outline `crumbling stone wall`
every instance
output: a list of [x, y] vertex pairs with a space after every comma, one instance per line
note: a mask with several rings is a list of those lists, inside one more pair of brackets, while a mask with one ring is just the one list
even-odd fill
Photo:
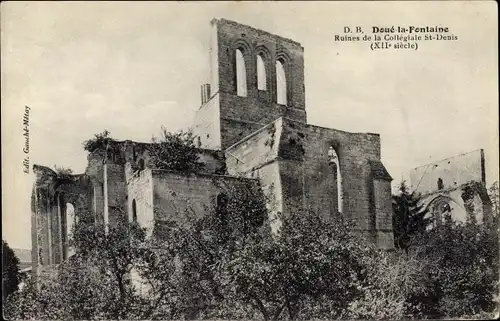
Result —
[[194, 215], [193, 217], [200, 217], [207, 214], [211, 206], [214, 205], [215, 198], [221, 193], [227, 193], [227, 186], [233, 186], [241, 188], [246, 184], [255, 185], [259, 184], [256, 180], [243, 178], [219, 175], [197, 174], [152, 169], [153, 185], [153, 202], [155, 210], [155, 220], [162, 221], [182, 221], [188, 215]]
[[[131, 202], [134, 197], [140, 200], [139, 205], [145, 207], [152, 207], [152, 177], [147, 178], [146, 171], [137, 172], [138, 164], [143, 159], [145, 170], [149, 162], [149, 150], [153, 144], [128, 141], [112, 142], [113, 153], [109, 153], [106, 162], [107, 180], [104, 179], [104, 156], [99, 150], [88, 154], [88, 164], [84, 174], [74, 175], [68, 175], [62, 183], [55, 172], [47, 167], [34, 165], [33, 169], [36, 175], [36, 181], [34, 185], [31, 199], [32, 209], [32, 259], [34, 271], [41, 265], [46, 266], [58, 264], [67, 258], [69, 254], [67, 229], [69, 225], [66, 208], [68, 203], [74, 205], [75, 215], [85, 212], [93, 213], [96, 220], [104, 223], [104, 187], [106, 183], [107, 189], [109, 224], [114, 224], [119, 217], [126, 217], [131, 215]], [[205, 163], [204, 172], [222, 174], [226, 173], [225, 161], [223, 152], [204, 149], [198, 149], [200, 161]], [[144, 223], [152, 220], [153, 214], [146, 216]], [[138, 179], [131, 179], [137, 173]], [[150, 199], [143, 195], [149, 195]], [[146, 211], [141, 207], [142, 212]]]
[[[211, 51], [212, 91], [211, 99], [201, 107], [195, 121], [195, 132], [201, 136], [202, 143], [209, 148], [219, 148], [223, 150], [256, 131], [268, 123], [282, 116], [306, 123], [303, 47], [295, 41], [231, 21], [223, 19], [214, 19], [212, 22], [213, 34]], [[243, 53], [246, 69], [247, 97], [242, 97], [237, 95], [235, 56], [237, 48]], [[277, 59], [284, 62], [287, 88], [287, 105], [277, 104], [276, 64]], [[257, 55], [262, 57], [265, 63], [267, 90], [258, 90], [257, 83], [257, 67], [256, 63]], [[220, 115], [219, 119], [214, 119], [213, 115]]]
[[[127, 140], [125, 141], [118, 141], [114, 144], [118, 144], [121, 151], [121, 156], [118, 158], [122, 160], [120, 163], [114, 162], [123, 166], [128, 163], [132, 165], [132, 172], [140, 168], [139, 163], [142, 159], [144, 168], [148, 167], [152, 167], [150, 163], [150, 153], [155, 144], [153, 143], [146, 143]], [[203, 148], [196, 148], [197, 153], [200, 161], [206, 165], [200, 170], [200, 172], [209, 174], [225, 172], [225, 155], [220, 151]]]
[[107, 164], [107, 186], [109, 214], [109, 224], [115, 224], [118, 219], [126, 216], [127, 203], [127, 192], [125, 174], [123, 165], [115, 164]]
[[32, 227], [32, 254], [33, 270], [35, 274], [39, 272], [40, 266], [48, 266], [58, 264], [68, 257], [68, 245], [66, 204], [70, 203], [74, 205], [76, 214], [90, 210], [92, 202], [92, 186], [89, 178], [85, 175], [64, 175], [64, 177], [58, 176], [54, 171], [47, 167], [34, 165], [33, 168], [36, 178], [32, 193]]
[[[424, 195], [435, 192], [439, 189], [444, 189], [442, 190], [457, 188], [470, 182], [486, 182], [485, 171], [485, 165], [484, 150], [481, 149], [467, 153], [462, 154], [424, 165], [415, 168], [410, 171], [410, 183], [412, 190]], [[438, 182], [441, 178], [442, 187], [438, 189]]]
[[128, 215], [129, 221], [134, 220], [134, 210], [138, 222], [141, 226], [147, 228], [148, 235], [151, 235], [154, 224], [153, 205], [153, 182], [151, 170], [147, 168], [140, 171], [136, 171], [128, 180], [127, 184], [128, 194]]
[[[145, 169], [150, 167], [150, 151], [154, 143], [145, 143], [130, 141], [123, 141], [121, 142], [113, 142], [117, 146], [113, 149], [120, 151], [117, 155], [109, 156], [107, 162], [107, 182], [109, 223], [113, 224], [119, 216], [129, 216], [131, 207], [128, 192], [128, 181], [131, 176], [142, 168]], [[92, 179], [98, 187], [95, 196], [96, 212], [101, 214], [101, 218], [104, 211], [104, 191], [103, 156], [98, 153], [91, 153], [88, 158], [89, 162], [86, 172]], [[224, 156], [223, 152], [199, 148], [198, 151], [199, 160], [205, 164], [201, 172], [223, 174], [226, 172]]]
[[[257, 180], [220, 175], [201, 173], [188, 173], [148, 168], [134, 172], [127, 177], [128, 205], [129, 220], [133, 220], [134, 206], [138, 222], [142, 227], [146, 227], [149, 237], [154, 234], [161, 238], [161, 225], [174, 221], [187, 224], [192, 220], [208, 214], [210, 209], [214, 204], [216, 197], [221, 193], [226, 193], [229, 186], [241, 188], [245, 185], [258, 188]], [[160, 229], [155, 230], [159, 225]]]
[[421, 202], [425, 208], [429, 209], [431, 215], [437, 218], [441, 217], [441, 207], [435, 205], [446, 201], [452, 219], [463, 222], [468, 221], [475, 221], [479, 223], [490, 224], [492, 221], [492, 205], [486, 189], [486, 183], [484, 151], [481, 149], [472, 152], [459, 155], [415, 168], [410, 173], [410, 184], [411, 188], [422, 196]]
[[[280, 142], [280, 156], [288, 162], [281, 174], [285, 200], [289, 198], [301, 197], [293, 188], [302, 185], [294, 173], [302, 173], [303, 178], [302, 187], [305, 206], [326, 215], [332, 215], [331, 208], [331, 198], [338, 199], [337, 191], [331, 187], [334, 180], [334, 172], [329, 163], [328, 151], [332, 147], [338, 156], [340, 166], [343, 212], [345, 216], [354, 220], [361, 231], [369, 231], [382, 248], [392, 248], [392, 212], [390, 192], [390, 183], [392, 179], [385, 169], [380, 161], [380, 139], [378, 134], [352, 133], [289, 121], [285, 125]], [[376, 172], [373, 164], [377, 164], [383, 173]]]
[[270, 189], [274, 183], [275, 194], [279, 190], [279, 207], [285, 214], [301, 208], [309, 208], [327, 217], [336, 213], [339, 208], [335, 177], [328, 156], [329, 149], [333, 147], [338, 155], [342, 180], [342, 190], [343, 214], [357, 223], [358, 229], [383, 248], [392, 248], [392, 212], [390, 188], [391, 178], [380, 161], [380, 137], [375, 134], [351, 133], [309, 125], [283, 118], [279, 119], [226, 150], [228, 172], [233, 175], [244, 175], [248, 177], [258, 177], [264, 187]]
[[[150, 169], [150, 151], [154, 144], [129, 141], [113, 141], [105, 163], [102, 154], [95, 152], [88, 154], [88, 165], [84, 175], [76, 176], [73, 182], [65, 187], [64, 192], [56, 192], [37, 178], [32, 198], [34, 262], [47, 265], [65, 258], [65, 233], [59, 232], [66, 224], [66, 201], [75, 205], [75, 211], [91, 210], [95, 214], [96, 220], [103, 221], [105, 190], [107, 190], [109, 221], [112, 225], [120, 215], [131, 218], [135, 206], [139, 222], [153, 228], [156, 222], [169, 220], [191, 208], [196, 216], [207, 214], [205, 206], [210, 206], [215, 196], [224, 191], [224, 186], [256, 185], [266, 194], [271, 215], [270, 219], [273, 230], [279, 228], [279, 222], [272, 217], [279, 212], [286, 214], [301, 208], [311, 208], [328, 217], [341, 210], [343, 215], [356, 221], [359, 231], [383, 248], [392, 248], [392, 240], [390, 184], [391, 179], [380, 160], [380, 138], [377, 134], [345, 132], [306, 124], [303, 47], [295, 41], [224, 19], [214, 19], [212, 23], [212, 41], [211, 56], [212, 84], [202, 86], [202, 105], [197, 114], [194, 129], [199, 138], [198, 143], [200, 159], [207, 165], [200, 173], [192, 174]], [[236, 50], [242, 51], [246, 67], [247, 94], [243, 97], [237, 95], [236, 72]], [[278, 91], [276, 65], [277, 60], [283, 65], [286, 79], [286, 103], [278, 103]], [[257, 84], [257, 55], [262, 57], [266, 71], [266, 90], [259, 90]], [[337, 154], [340, 174], [334, 171], [328, 153], [332, 147]], [[104, 162], [107, 170], [107, 180], [104, 179]], [[337, 182], [341, 182], [340, 191]]]
[[193, 130], [194, 134], [199, 137], [200, 146], [210, 149], [221, 149], [221, 137], [220, 110], [219, 106], [220, 104], [218, 92], [216, 95], [212, 97], [209, 101], [200, 107], [195, 116]]
[[[268, 209], [270, 213], [271, 230], [276, 231], [280, 225], [276, 218], [277, 214], [284, 212], [284, 205], [282, 197], [283, 193], [280, 171], [280, 165], [278, 162], [279, 144], [282, 128], [282, 120], [281, 118], [263, 127], [246, 138], [226, 150], [226, 161], [229, 174], [235, 176], [242, 176], [252, 178], [256, 178], [260, 180], [263, 192], [268, 200]], [[300, 185], [295, 187], [300, 188]]]

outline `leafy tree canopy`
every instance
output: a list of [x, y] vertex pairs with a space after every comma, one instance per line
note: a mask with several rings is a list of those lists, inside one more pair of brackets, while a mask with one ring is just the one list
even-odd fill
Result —
[[420, 235], [415, 241], [415, 252], [419, 258], [425, 259], [431, 262], [430, 275], [433, 284], [432, 301], [436, 303], [435, 309], [439, 316], [451, 317], [472, 316], [482, 311], [493, 312], [496, 306], [495, 297], [498, 293], [499, 254], [498, 233], [492, 232], [483, 225], [473, 222], [462, 223], [460, 222], [446, 221], [441, 225], [437, 226], [429, 231]]
[[84, 141], [83, 145], [84, 149], [90, 153], [92, 153], [96, 151], [106, 151], [107, 148], [109, 148], [110, 143], [114, 141], [115, 140], [111, 137], [111, 133], [107, 130], [106, 129], [101, 133], [95, 134], [93, 138], [88, 140]]
[[182, 131], [175, 133], [171, 133], [162, 127], [160, 137], [152, 137], [152, 144], [150, 152], [150, 160], [152, 168], [180, 171], [196, 172], [201, 170], [204, 165], [199, 159], [198, 151], [194, 143], [196, 136], [190, 131], [186, 132]]
[[15, 254], [6, 241], [2, 240], [2, 295], [4, 300], [10, 295], [17, 290], [20, 281], [19, 268], [19, 260]]
[[[180, 171], [197, 172], [203, 169], [204, 163], [199, 160], [199, 151], [195, 145], [195, 140], [196, 136], [190, 131], [180, 131], [176, 133], [169, 132], [166, 128], [162, 127], [160, 137], [152, 136], [152, 143], [147, 146], [149, 153], [149, 163], [150, 167], [157, 169]], [[93, 138], [85, 141], [82, 148], [90, 153], [95, 153], [103, 157], [113, 155], [117, 156], [121, 155], [122, 151], [117, 141], [112, 138], [111, 134], [107, 129], [101, 133], [95, 134]], [[137, 168], [137, 163], [132, 165]]]

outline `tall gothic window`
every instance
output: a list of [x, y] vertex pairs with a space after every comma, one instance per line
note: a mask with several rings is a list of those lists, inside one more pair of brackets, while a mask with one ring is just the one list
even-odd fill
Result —
[[287, 103], [287, 83], [285, 70], [283, 62], [277, 59], [276, 64], [276, 70], [277, 92], [277, 103], [279, 104], [286, 105]]
[[[73, 204], [67, 202], [66, 207], [66, 230], [67, 240], [72, 239], [73, 237], [72, 233], [75, 225], [77, 222], [77, 217], [75, 213], [75, 209]], [[67, 245], [67, 258], [75, 254], [75, 248], [72, 246]], [[68, 244], [72, 244], [69, 241]]]
[[334, 148], [330, 146], [328, 151], [328, 155], [329, 163], [331, 167], [335, 172], [335, 175], [337, 184], [336, 188], [337, 192], [336, 198], [337, 196], [337, 202], [338, 206], [337, 209], [339, 213], [343, 213], [343, 200], [342, 183], [342, 179], [340, 169], [340, 164], [338, 156]]
[[243, 96], [243, 97], [247, 96], [247, 82], [246, 69], [245, 62], [243, 54], [241, 50], [237, 49], [236, 52], [236, 75], [237, 95], [239, 96]]
[[258, 90], [267, 90], [266, 73], [265, 65], [264, 60], [261, 55], [257, 55], [257, 78]]

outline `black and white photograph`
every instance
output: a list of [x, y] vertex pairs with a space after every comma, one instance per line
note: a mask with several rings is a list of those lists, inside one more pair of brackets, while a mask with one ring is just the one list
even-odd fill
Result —
[[498, 4], [493, 1], [6, 1], [1, 3], [2, 195], [2, 312], [5, 320], [349, 320], [496, 319], [500, 316], [498, 21]]

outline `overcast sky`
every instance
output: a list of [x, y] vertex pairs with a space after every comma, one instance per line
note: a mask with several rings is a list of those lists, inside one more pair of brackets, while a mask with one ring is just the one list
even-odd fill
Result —
[[[349, 2], [207, 3], [139, 2], [113, 3], [12, 2], [2, 3], [2, 162], [3, 236], [14, 247], [30, 248], [30, 199], [33, 177], [23, 173], [24, 143], [22, 120], [25, 105], [30, 106], [30, 163], [71, 167], [76, 173], [84, 172], [87, 157], [82, 148], [82, 141], [107, 128], [115, 138], [148, 141], [163, 125], [171, 131], [187, 128], [200, 104], [200, 84], [209, 82], [208, 50], [211, 18], [218, 17], [233, 20], [298, 41], [304, 46], [305, 66], [306, 107], [309, 123], [354, 132], [375, 132], [381, 134], [383, 161], [396, 183], [400, 181], [402, 172], [430, 162], [480, 148], [485, 148], [488, 182], [498, 178], [498, 92], [497, 11], [496, 2]], [[445, 26], [458, 37], [458, 41], [420, 42], [418, 51], [402, 50], [370, 51], [368, 43], [337, 43], [333, 35], [342, 33], [344, 26], [360, 26], [369, 31], [371, 26]]]

